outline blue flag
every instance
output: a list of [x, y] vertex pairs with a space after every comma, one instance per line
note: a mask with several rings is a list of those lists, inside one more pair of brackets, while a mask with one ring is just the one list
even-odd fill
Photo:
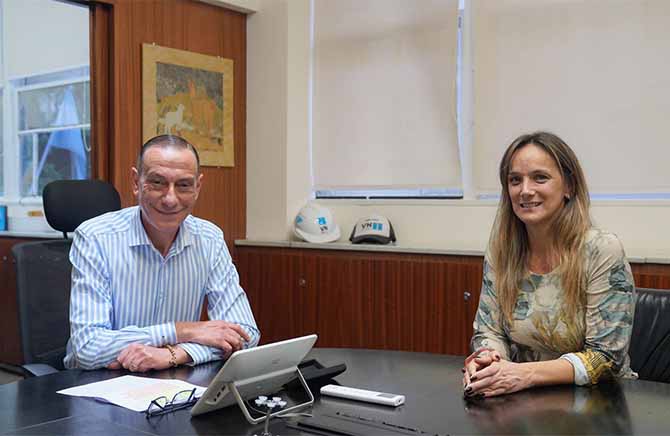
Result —
[[[87, 179], [87, 160], [86, 151], [80, 127], [52, 132], [50, 136], [40, 160], [36, 174], [36, 179], [33, 186], [37, 186], [37, 181], [43, 169], [46, 160], [52, 147], [68, 150], [71, 154], [71, 179]], [[80, 123], [72, 90], [68, 87], [65, 91], [64, 97], [59, 109], [56, 120], [56, 124], [62, 126], [81, 124]]]

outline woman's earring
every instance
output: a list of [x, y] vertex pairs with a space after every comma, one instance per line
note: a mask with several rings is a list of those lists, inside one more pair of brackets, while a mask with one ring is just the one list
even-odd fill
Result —
[[570, 200], [570, 195], [566, 194], [565, 193], [564, 199], [565, 203], [568, 203]]

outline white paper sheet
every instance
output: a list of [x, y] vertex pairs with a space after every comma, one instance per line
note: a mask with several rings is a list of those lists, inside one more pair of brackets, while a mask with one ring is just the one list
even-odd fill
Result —
[[75, 396], [91, 397], [109, 402], [134, 411], [145, 411], [153, 399], [164, 396], [171, 400], [176, 393], [183, 390], [189, 390], [196, 388], [195, 396], [200, 397], [207, 388], [174, 379], [157, 379], [127, 375], [107, 380], [88, 384], [61, 390], [56, 393]]

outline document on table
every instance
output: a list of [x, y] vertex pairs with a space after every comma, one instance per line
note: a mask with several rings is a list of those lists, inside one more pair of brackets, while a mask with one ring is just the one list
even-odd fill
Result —
[[56, 393], [75, 396], [91, 397], [112, 403], [128, 409], [140, 412], [147, 409], [151, 401], [161, 396], [165, 396], [169, 401], [179, 391], [196, 389], [195, 396], [200, 397], [207, 388], [174, 379], [159, 379], [127, 375], [120, 377], [61, 390]]

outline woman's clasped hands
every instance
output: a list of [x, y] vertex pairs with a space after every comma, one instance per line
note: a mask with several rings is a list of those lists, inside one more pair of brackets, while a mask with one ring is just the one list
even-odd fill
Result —
[[502, 359], [500, 353], [490, 348], [481, 348], [466, 358], [463, 373], [463, 385], [465, 398], [472, 399], [480, 399], [519, 391], [529, 387], [529, 376], [523, 365]]

